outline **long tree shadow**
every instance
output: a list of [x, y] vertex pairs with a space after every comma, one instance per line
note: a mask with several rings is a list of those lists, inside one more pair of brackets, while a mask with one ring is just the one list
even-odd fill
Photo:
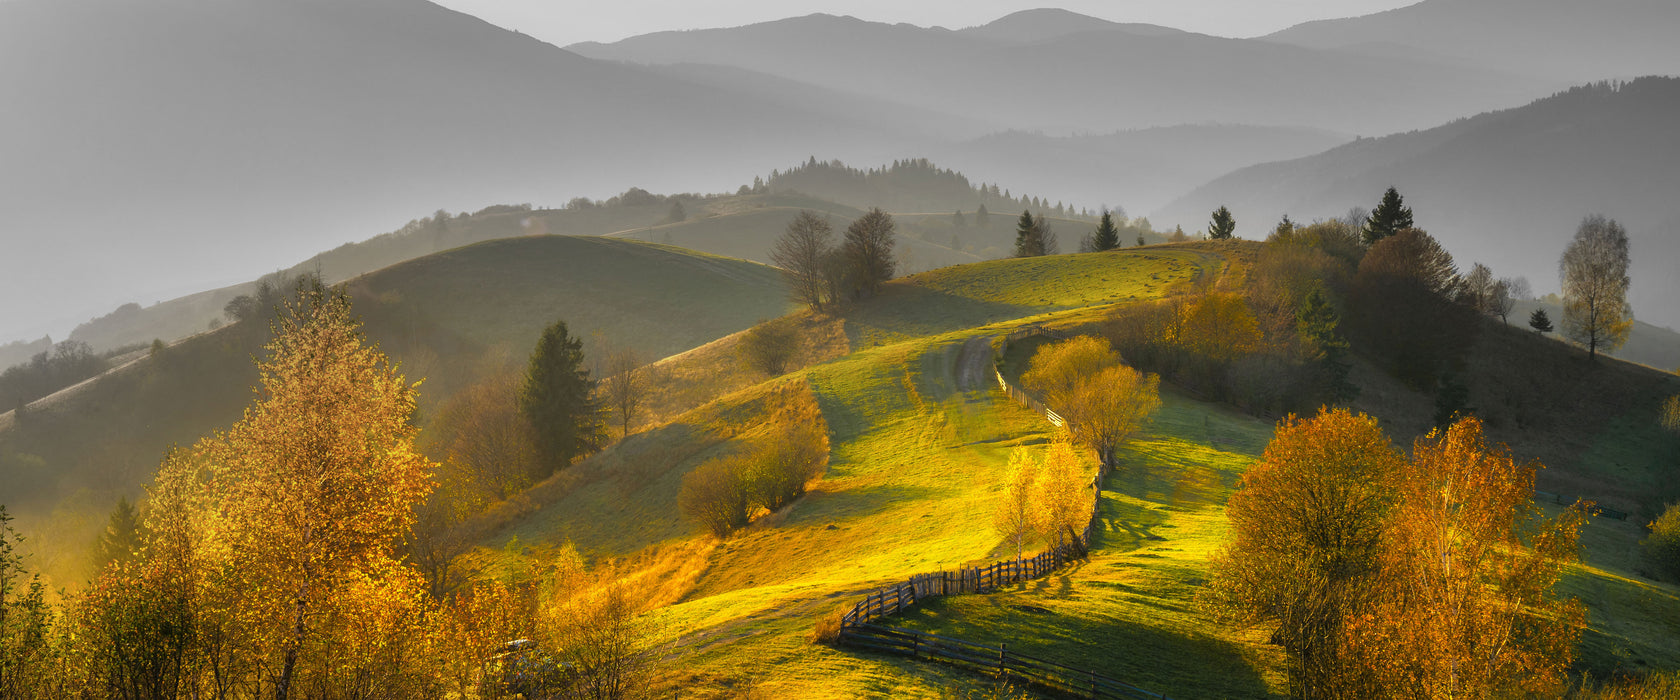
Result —
[[1006, 645], [1011, 652], [1028, 655], [1079, 669], [1092, 671], [1171, 697], [1200, 698], [1270, 698], [1275, 696], [1241, 647], [1232, 642], [1192, 630], [1114, 620], [1111, 616], [1037, 603], [1043, 596], [996, 595], [935, 599], [919, 604], [888, 624], [992, 646]]

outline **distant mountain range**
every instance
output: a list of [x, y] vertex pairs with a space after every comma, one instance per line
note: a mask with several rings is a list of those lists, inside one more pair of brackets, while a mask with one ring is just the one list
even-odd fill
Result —
[[1425, 0], [1414, 5], [1361, 17], [1310, 22], [1266, 36], [1266, 40], [1309, 48], [1336, 49], [1383, 56], [1406, 55], [1506, 72], [1580, 82], [1680, 72], [1680, 14], [1671, 0]]
[[439, 208], [463, 209], [512, 200], [559, 204], [576, 195], [605, 196], [632, 184], [679, 192], [743, 179], [819, 152], [883, 160], [910, 150], [914, 126], [901, 128], [890, 113], [836, 99], [808, 106], [632, 66], [595, 61], [421, 0], [226, 2], [214, 0], [15, 0], [0, 4], [0, 226], [0, 338], [36, 336], [136, 300], [143, 303], [246, 279]]
[[132, 301], [144, 304], [243, 282], [433, 211], [518, 202], [554, 207], [576, 196], [604, 197], [634, 185], [661, 192], [713, 191], [815, 156], [870, 167], [903, 158], [931, 158], [978, 181], [1086, 207], [1115, 203], [1138, 215], [1224, 173], [1260, 162], [1307, 156], [1351, 137], [1429, 127], [1469, 114], [1519, 105], [1605, 70], [1675, 72], [1669, 19], [1659, 3], [1614, 0], [1615, 11], [1595, 14], [1560, 0], [1438, 0], [1357, 20], [1308, 24], [1262, 39], [1228, 39], [1047, 9], [1017, 13], [982, 26], [952, 31], [815, 15], [734, 28], [661, 33], [564, 50], [423, 1], [7, 0], [0, 10], [0, 266], [0, 342], [57, 333]]
[[1520, 103], [1565, 85], [1557, 79], [1531, 77], [1436, 61], [1337, 49], [1310, 49], [1272, 41], [1221, 38], [1145, 25], [1118, 24], [1062, 11], [1043, 10], [1011, 15], [986, 26], [957, 31], [818, 14], [740, 27], [646, 34], [609, 44], [579, 43], [566, 48], [584, 56], [646, 65], [701, 64], [732, 66], [833, 89], [984, 120], [996, 128], [1040, 129], [1053, 132], [1100, 131], [1210, 122], [1308, 127], [1351, 133], [1377, 134], [1425, 126], [1469, 113]]
[[1416, 212], [1417, 225], [1437, 236], [1453, 253], [1463, 269], [1477, 260], [1491, 265], [1498, 275], [1527, 275], [1538, 290], [1557, 289], [1557, 259], [1584, 216], [1599, 213], [1619, 220], [1629, 231], [1633, 252], [1631, 300], [1638, 318], [1680, 329], [1680, 279], [1674, 267], [1680, 256], [1680, 126], [1680, 78], [1645, 78], [1625, 84], [1601, 84], [1574, 89], [1517, 109], [1483, 114], [1428, 130], [1354, 142], [1311, 157], [1250, 167], [1213, 181], [1154, 214], [1158, 225], [1182, 223], [1188, 230], [1205, 227], [1211, 209], [1227, 205], [1237, 215], [1240, 237], [1261, 238], [1286, 213], [1297, 221], [1342, 216], [1351, 206], [1373, 207], [1386, 187], [1396, 186]]

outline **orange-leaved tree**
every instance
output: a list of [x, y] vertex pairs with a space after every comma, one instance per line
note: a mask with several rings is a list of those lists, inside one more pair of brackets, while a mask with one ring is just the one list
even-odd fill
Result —
[[179, 517], [203, 521], [180, 531], [198, 533], [190, 546], [214, 575], [203, 598], [214, 620], [251, 666], [251, 680], [277, 698], [323, 692], [366, 666], [388, 663], [381, 641], [353, 636], [366, 644], [334, 644], [334, 640], [358, 630], [391, 628], [418, 614], [414, 600], [423, 587], [411, 569], [395, 565], [391, 552], [411, 523], [413, 508], [433, 488], [429, 476], [436, 466], [414, 450], [416, 385], [408, 383], [378, 350], [366, 344], [345, 294], [317, 286], [302, 289], [277, 320], [268, 358], [259, 363], [258, 399], [231, 429], [200, 442], [189, 458], [169, 460], [159, 477], [160, 485], [184, 490]]
[[1375, 596], [1385, 521], [1394, 496], [1388, 483], [1402, 459], [1373, 418], [1339, 409], [1322, 411], [1312, 419], [1284, 418], [1260, 461], [1243, 476], [1243, 487], [1230, 498], [1227, 513], [1232, 530], [1229, 541], [1212, 557], [1212, 584], [1203, 598], [1221, 616], [1237, 623], [1273, 626], [1273, 638], [1290, 656], [1291, 687], [1298, 698], [1361, 697], [1367, 693], [1356, 657], [1341, 644], [1350, 623], [1365, 613]]
[[1576, 558], [1578, 530], [1585, 518], [1578, 509], [1565, 510], [1557, 519], [1541, 520], [1531, 500], [1537, 465], [1516, 463], [1507, 448], [1486, 446], [1481, 421], [1469, 417], [1419, 440], [1397, 478], [1399, 500], [1390, 518], [1381, 558], [1381, 591], [1370, 611], [1352, 627], [1349, 645], [1366, 660], [1369, 673], [1382, 696], [1394, 698], [1489, 698], [1520, 690], [1541, 695], [1562, 687], [1585, 614], [1577, 599], [1562, 599], [1551, 592], [1565, 566]]
[[1064, 419], [1071, 438], [1076, 442], [1094, 450], [1105, 465], [1113, 465], [1113, 451], [1139, 430], [1159, 406], [1159, 377], [1145, 374], [1123, 364], [1120, 356], [1104, 340], [1089, 336], [1081, 336], [1040, 348], [1034, 355], [1021, 379], [1024, 386], [1042, 396], [1047, 405]]

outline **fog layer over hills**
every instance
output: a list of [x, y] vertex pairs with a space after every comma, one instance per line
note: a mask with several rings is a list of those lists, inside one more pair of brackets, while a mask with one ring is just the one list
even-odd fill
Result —
[[1381, 55], [1433, 56], [1456, 63], [1521, 74], [1559, 78], [1577, 82], [1680, 72], [1680, 44], [1673, 40], [1680, 31], [1680, 16], [1672, 0], [1428, 0], [1414, 5], [1357, 18], [1308, 22], [1263, 38], [1273, 41], [1311, 48], [1334, 48]]
[[744, 179], [815, 153], [837, 152], [879, 160], [904, 151], [908, 144], [890, 117], [828, 101], [820, 111], [629, 66], [593, 61], [420, 0], [299, 1], [213, 0], [15, 0], [0, 6], [0, 178], [0, 241], [0, 338], [40, 337], [132, 301], [145, 302], [255, 277], [349, 240], [358, 240], [439, 208], [466, 209], [506, 201], [562, 202], [575, 195], [604, 196], [634, 185], [681, 192]]
[[983, 118], [996, 126], [1057, 131], [1097, 131], [1208, 122], [1296, 126], [1369, 134], [1417, 128], [1478, 111], [1520, 103], [1563, 84], [1559, 81], [1401, 57], [1374, 56], [1364, 52], [1308, 49], [1276, 42], [1213, 37], [1143, 25], [1122, 25], [1065, 13], [1042, 12], [1002, 19], [998, 26], [962, 31], [885, 24], [821, 14], [735, 28], [655, 33], [608, 44], [582, 43], [567, 47], [585, 56], [647, 64], [703, 63], [740, 67], [844, 91], [877, 95], [911, 105]]
[[[1263, 39], [1228, 39], [1047, 9], [1018, 13], [979, 27], [949, 31], [818, 14], [737, 28], [658, 33], [564, 50], [421, 0], [151, 0], [9, 0], [0, 9], [0, 242], [0, 342], [38, 338], [119, 308], [239, 283], [438, 210], [475, 210], [495, 202], [557, 206], [575, 196], [604, 197], [636, 185], [656, 192], [721, 191], [815, 156], [869, 168], [901, 158], [930, 158], [980, 181], [1080, 206], [1119, 205], [1138, 215], [1226, 172], [1260, 162], [1304, 157], [1350, 138], [1435, 126], [1469, 114], [1517, 106], [1606, 71], [1680, 73], [1666, 4], [1624, 0], [1605, 5], [1543, 0], [1438, 0], [1357, 20], [1307, 24]], [[1668, 179], [1610, 193], [1546, 199], [1560, 212], [1583, 198], [1638, 227], [1661, 227], [1669, 217], [1638, 199], [1680, 184]], [[1285, 184], [1267, 181], [1240, 193], [1262, 211], [1302, 210]], [[1380, 173], [1320, 199], [1327, 210], [1368, 203]], [[1501, 187], [1551, 192], [1544, 170], [1516, 169]], [[1508, 264], [1540, 281], [1548, 253], [1530, 251]], [[1532, 136], [1557, 149], [1576, 148], [1573, 131]], [[1433, 193], [1418, 187], [1420, 213]]]

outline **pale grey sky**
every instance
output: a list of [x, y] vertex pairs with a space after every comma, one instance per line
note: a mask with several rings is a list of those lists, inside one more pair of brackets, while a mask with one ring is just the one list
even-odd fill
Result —
[[1150, 23], [1221, 36], [1250, 37], [1270, 33], [1304, 21], [1362, 15], [1412, 4], [1418, 0], [789, 0], [433, 0], [441, 4], [561, 46], [583, 41], [610, 42], [639, 34], [668, 30], [735, 26], [820, 12], [853, 16], [868, 20], [954, 28], [978, 25], [1016, 11], [1041, 7], [1057, 7], [1113, 21]]

